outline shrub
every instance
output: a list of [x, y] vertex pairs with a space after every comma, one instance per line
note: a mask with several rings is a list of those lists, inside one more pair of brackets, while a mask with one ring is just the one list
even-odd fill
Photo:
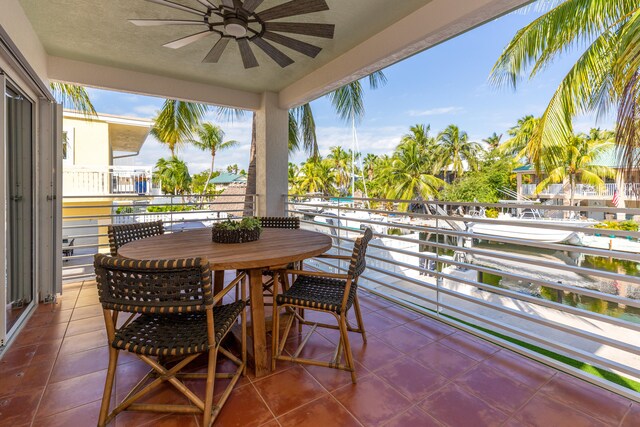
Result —
[[621, 221], [616, 221], [608, 220], [600, 223], [594, 226], [595, 228], [602, 229], [616, 230], [629, 231], [639, 231], [640, 225], [635, 221], [631, 220]]
[[239, 221], [231, 220], [226, 220], [218, 223], [214, 225], [214, 228], [220, 230], [231, 231], [243, 229], [246, 230], [255, 230], [261, 228], [260, 222], [257, 218], [253, 217], [246, 217]]

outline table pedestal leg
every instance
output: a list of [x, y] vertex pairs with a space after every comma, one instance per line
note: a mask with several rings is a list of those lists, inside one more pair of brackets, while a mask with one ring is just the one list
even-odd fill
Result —
[[256, 377], [261, 377], [270, 373], [270, 368], [268, 362], [268, 357], [266, 345], [266, 331], [264, 305], [262, 278], [262, 273], [261, 269], [253, 269], [249, 271], [251, 310], [251, 316], [254, 363]]
[[222, 291], [224, 287], [224, 283], [225, 271], [223, 270], [217, 270], [215, 271], [214, 272], [214, 295], [215, 295]]

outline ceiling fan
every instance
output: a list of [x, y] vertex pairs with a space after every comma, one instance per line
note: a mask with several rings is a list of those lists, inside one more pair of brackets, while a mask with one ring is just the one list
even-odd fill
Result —
[[147, 1], [196, 15], [199, 19], [131, 19], [130, 22], [138, 26], [191, 25], [204, 27], [201, 31], [164, 44], [165, 47], [176, 49], [186, 46], [198, 40], [217, 34], [220, 38], [201, 62], [208, 63], [217, 63], [231, 40], [237, 41], [244, 67], [247, 69], [260, 66], [249, 43], [253, 43], [283, 68], [295, 62], [267, 40], [314, 58], [318, 55], [322, 48], [279, 33], [297, 34], [332, 39], [334, 34], [335, 24], [283, 22], [277, 22], [279, 19], [328, 10], [329, 8], [325, 0], [293, 0], [256, 13], [256, 10], [265, 0], [196, 0], [207, 10], [204, 11], [169, 0], [145, 0]]

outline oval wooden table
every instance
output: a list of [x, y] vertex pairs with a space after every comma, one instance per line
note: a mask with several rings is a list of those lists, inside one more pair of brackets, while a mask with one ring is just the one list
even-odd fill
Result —
[[270, 368], [266, 346], [266, 325], [262, 281], [262, 271], [271, 267], [286, 265], [292, 262], [301, 261], [322, 254], [331, 248], [332, 242], [329, 236], [321, 233], [299, 229], [264, 229], [258, 241], [238, 244], [222, 244], [211, 242], [211, 228], [205, 228], [155, 236], [124, 244], [118, 251], [119, 256], [134, 259], [167, 259], [200, 257], [208, 259], [214, 275], [214, 292], [222, 290], [225, 270], [247, 270], [249, 274], [252, 324], [253, 354], [256, 378], [270, 373]]

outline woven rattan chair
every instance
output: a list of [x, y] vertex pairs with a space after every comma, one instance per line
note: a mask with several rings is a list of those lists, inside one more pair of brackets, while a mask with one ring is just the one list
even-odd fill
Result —
[[110, 225], [108, 227], [108, 231], [110, 250], [111, 256], [117, 256], [117, 252], [120, 247], [127, 243], [149, 237], [164, 234], [164, 227], [163, 222], [160, 220], [155, 222], [137, 223], [132, 224]]
[[[349, 342], [348, 331], [361, 333], [366, 344], [366, 336], [357, 294], [358, 279], [366, 267], [366, 252], [368, 244], [373, 235], [371, 229], [366, 229], [362, 237], [357, 238], [351, 256], [329, 255], [321, 255], [320, 257], [341, 260], [350, 260], [350, 265], [347, 274], [335, 274], [297, 270], [288, 270], [276, 271], [276, 282], [281, 277], [286, 283], [290, 274], [296, 278], [290, 288], [286, 286], [283, 294], [277, 294], [277, 286], [273, 287], [275, 293], [273, 310], [272, 355], [272, 369], [275, 370], [277, 360], [283, 360], [351, 371], [352, 382], [356, 383], [355, 366]], [[315, 332], [317, 326], [340, 330], [340, 340], [331, 361], [325, 362], [298, 357], [311, 334]], [[296, 318], [300, 324], [312, 325], [312, 327], [292, 356], [282, 355], [292, 324]], [[306, 321], [301, 314], [304, 310], [312, 310], [331, 313], [336, 317], [338, 325], [333, 325]], [[280, 340], [280, 311], [282, 307], [289, 308], [290, 315]], [[354, 306], [358, 327], [354, 328], [349, 323], [347, 318], [348, 310]], [[343, 351], [346, 363], [341, 363]]]
[[[260, 217], [259, 220], [262, 228], [294, 229], [300, 229], [300, 219], [297, 217]], [[262, 272], [263, 276], [269, 277], [263, 284], [263, 289], [266, 295], [272, 296], [273, 292], [272, 288], [274, 283], [274, 270], [280, 268], [292, 269], [301, 267], [290, 263], [288, 266], [274, 266], [274, 268], [265, 270]]]
[[[102, 305], [109, 344], [109, 364], [98, 425], [104, 426], [123, 410], [192, 414], [202, 414], [205, 427], [212, 424], [245, 369], [246, 363], [246, 320], [244, 291], [241, 300], [228, 304], [218, 304], [228, 292], [242, 282], [244, 276], [240, 275], [217, 295], [213, 295], [209, 263], [199, 258], [171, 260], [140, 261], [97, 254], [94, 262], [100, 301]], [[133, 353], [152, 368], [113, 410], [109, 411], [118, 358], [121, 351]], [[190, 404], [172, 405], [157, 403], [136, 403], [166, 380], [189, 399]], [[241, 318], [242, 346], [240, 359], [222, 347], [221, 343], [239, 317]], [[208, 356], [207, 373], [186, 373], [182, 370], [203, 353]], [[183, 384], [182, 379], [200, 379], [207, 382], [204, 401]], [[218, 351], [238, 366], [234, 373], [215, 373]], [[215, 378], [226, 378], [231, 380], [217, 402], [213, 402]], [[119, 327], [118, 316], [123, 311], [130, 316]], [[171, 359], [170, 367], [164, 366], [164, 359]]]

